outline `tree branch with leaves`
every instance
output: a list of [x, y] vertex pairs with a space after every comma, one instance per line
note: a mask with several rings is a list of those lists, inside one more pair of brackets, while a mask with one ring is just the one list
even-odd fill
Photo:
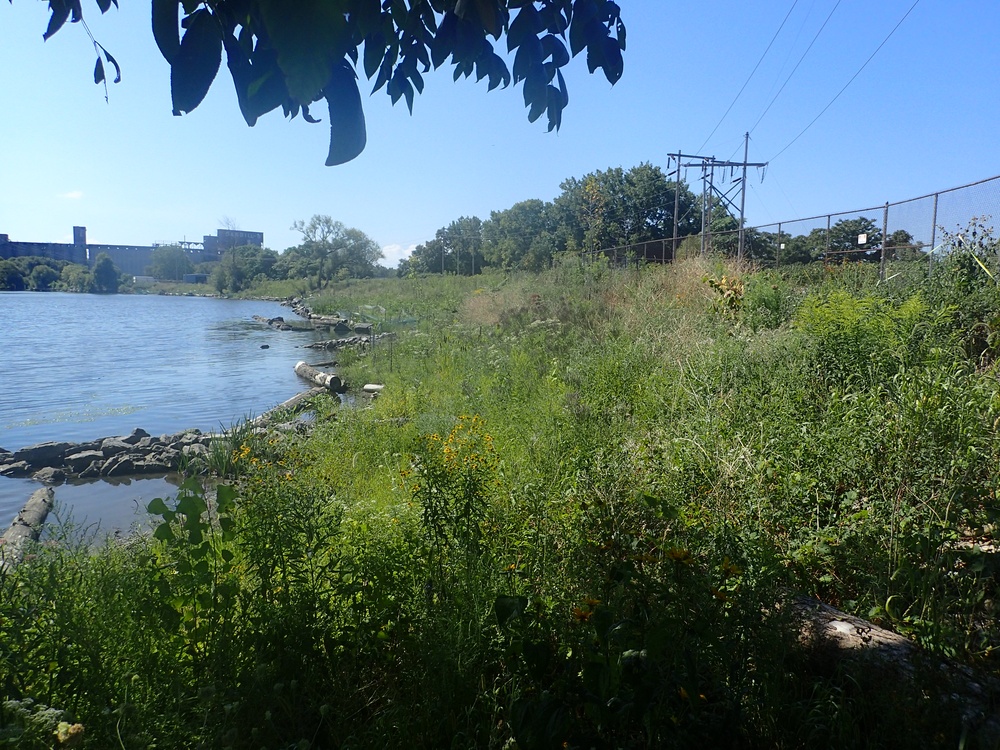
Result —
[[[415, 94], [424, 91], [424, 74], [451, 61], [454, 79], [473, 77], [487, 81], [488, 90], [520, 83], [531, 123], [545, 113], [550, 131], [560, 127], [569, 96], [562, 70], [574, 56], [585, 51], [589, 72], [601, 70], [612, 85], [622, 77], [626, 32], [617, 3], [602, 0], [151, 0], [153, 38], [170, 67], [172, 110], [178, 116], [199, 107], [220, 70], [224, 56], [245, 122], [252, 127], [262, 115], [280, 107], [289, 119], [301, 114], [305, 121], [317, 124], [310, 107], [323, 100], [327, 106], [331, 136], [326, 165], [339, 165], [356, 158], [366, 147], [367, 133], [358, 80], [359, 70], [373, 84], [372, 93], [384, 89], [394, 104], [403, 98], [412, 114]], [[50, 19], [44, 38], [48, 38], [66, 23], [83, 20], [81, 0], [48, 0]], [[94, 40], [98, 55], [94, 81], [105, 82], [102, 56], [120, 72], [115, 59]], [[511, 70], [494, 46], [503, 40], [514, 61]], [[118, 0], [95, 0], [103, 14]]]

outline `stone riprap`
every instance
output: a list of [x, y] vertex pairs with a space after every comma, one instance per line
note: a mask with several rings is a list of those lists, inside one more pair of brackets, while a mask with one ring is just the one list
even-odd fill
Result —
[[15, 477], [30, 477], [45, 484], [57, 484], [70, 479], [84, 479], [165, 473], [178, 470], [183, 463], [209, 454], [211, 442], [218, 437], [194, 429], [170, 435], [153, 436], [141, 429], [135, 429], [129, 435], [109, 437], [83, 443], [47, 442], [12, 451], [0, 449], [0, 476]]

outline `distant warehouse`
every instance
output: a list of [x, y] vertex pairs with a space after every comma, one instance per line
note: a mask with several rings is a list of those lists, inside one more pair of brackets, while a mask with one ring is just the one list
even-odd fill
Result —
[[[30, 256], [35, 256], [92, 266], [99, 254], [106, 253], [122, 273], [136, 277], [147, 276], [153, 252], [159, 245], [144, 246], [89, 244], [87, 240], [87, 227], [74, 226], [72, 243], [46, 243], [11, 241], [8, 234], [0, 234], [0, 260]], [[226, 250], [243, 245], [263, 247], [264, 233], [238, 230], [218, 229], [216, 235], [204, 235], [202, 243], [182, 241], [160, 245], [173, 244], [184, 248], [193, 263], [218, 261]], [[191, 276], [205, 276], [205, 274], [191, 274]], [[205, 283], [197, 280], [190, 283]]]

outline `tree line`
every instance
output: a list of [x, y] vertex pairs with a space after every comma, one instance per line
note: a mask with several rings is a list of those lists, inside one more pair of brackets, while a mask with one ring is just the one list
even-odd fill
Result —
[[[562, 253], [607, 254], [660, 262], [672, 260], [675, 205], [681, 252], [700, 251], [702, 227], [708, 230], [712, 252], [737, 256], [739, 220], [724, 202], [716, 197], [705, 200], [694, 194], [684, 182], [671, 181], [659, 168], [646, 162], [626, 170], [618, 167], [563, 180], [560, 195], [550, 202], [534, 199], [522, 201], [504, 210], [492, 211], [488, 219], [464, 216], [437, 230], [433, 239], [417, 246], [409, 257], [400, 264], [399, 275], [414, 273], [477, 274], [488, 268], [537, 271], [547, 268]], [[751, 260], [782, 265], [815, 261], [879, 261], [883, 244], [882, 230], [872, 219], [862, 217], [840, 220], [828, 229], [815, 229], [805, 236], [744, 230], [744, 256]], [[898, 259], [920, 257], [911, 234], [901, 229], [886, 237], [885, 246]]]
[[99, 253], [92, 268], [87, 266], [66, 261], [35, 256], [21, 257], [0, 261], [0, 291], [64, 291], [90, 293], [117, 293], [122, 283], [121, 272], [106, 253]]
[[701, 202], [683, 182], [670, 181], [658, 166], [643, 163], [627, 170], [617, 167], [566, 179], [560, 185], [561, 194], [552, 201], [532, 199], [519, 202], [504, 210], [493, 211], [485, 221], [477, 217], [460, 217], [437, 231], [433, 239], [416, 247], [410, 257], [400, 263], [399, 273], [441, 273], [476, 274], [488, 267], [537, 271], [548, 267], [558, 254], [569, 252], [598, 252], [609, 248], [671, 238], [673, 234], [675, 203], [677, 207], [679, 237], [686, 237], [701, 230]]

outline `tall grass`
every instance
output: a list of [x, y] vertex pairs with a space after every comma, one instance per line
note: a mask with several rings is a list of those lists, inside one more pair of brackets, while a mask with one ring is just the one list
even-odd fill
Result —
[[998, 636], [993, 536], [1000, 399], [985, 334], [1000, 306], [983, 285], [964, 308], [956, 280], [910, 277], [885, 285], [861, 266], [763, 272], [697, 257], [670, 267], [617, 272], [600, 265], [563, 264], [547, 274], [381, 280], [337, 285], [312, 305], [321, 311], [384, 309], [384, 323], [397, 329], [391, 354], [377, 346], [340, 357], [347, 382], [386, 384], [370, 408], [339, 409], [316, 421], [310, 437], [242, 432], [215, 459], [229, 476], [213, 515], [194, 486], [150, 508], [163, 519], [155, 534], [93, 552], [66, 542], [45, 548], [0, 581], [0, 672], [7, 736], [48, 748], [56, 737], [32, 718], [40, 703], [83, 725], [90, 746], [337, 747], [941, 746], [976, 745], [976, 725], [949, 711], [938, 677], [907, 684], [863, 663], [830, 660], [804, 646], [786, 600], [791, 593], [809, 594], [912, 637], [924, 650], [993, 673]]

